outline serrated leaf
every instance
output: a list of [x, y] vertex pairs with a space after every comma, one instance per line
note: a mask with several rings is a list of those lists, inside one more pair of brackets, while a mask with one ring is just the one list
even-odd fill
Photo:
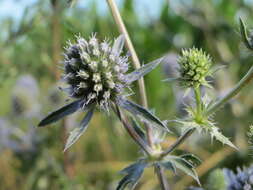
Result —
[[245, 46], [249, 49], [253, 50], [253, 46], [250, 44], [249, 39], [247, 34], [247, 30], [245, 25], [242, 19], [240, 17], [239, 21], [240, 23], [240, 30], [243, 42], [244, 42]]
[[211, 138], [215, 137], [216, 139], [217, 140], [223, 143], [224, 144], [226, 144], [232, 147], [233, 148], [237, 149], [238, 151], [238, 148], [226, 137], [219, 131], [219, 128], [213, 126], [209, 128], [210, 135], [213, 137]]
[[130, 84], [131, 83], [139, 79], [151, 71], [158, 66], [163, 59], [164, 58], [161, 58], [146, 64], [140, 68], [136, 70], [131, 73], [130, 73], [125, 76], [126, 80], [126, 82]]
[[[159, 118], [154, 115], [148, 110], [143, 107], [128, 100], [121, 98], [117, 100], [119, 101], [118, 102], [119, 106], [123, 108], [131, 113], [135, 116], [140, 116], [141, 118], [151, 122], [157, 126], [161, 127], [159, 128], [165, 130], [167, 130], [165, 131], [170, 132], [167, 127]], [[152, 126], [154, 125], [149, 125]]]
[[91, 108], [85, 116], [81, 122], [79, 127], [76, 128], [72, 131], [71, 131], [70, 135], [67, 140], [64, 150], [64, 152], [77, 141], [84, 132], [85, 132], [92, 117], [93, 116], [94, 108]]
[[182, 158], [186, 160], [190, 163], [191, 163], [193, 167], [195, 167], [200, 164], [201, 164], [202, 161], [196, 156], [193, 154], [187, 153], [189, 154], [184, 154], [180, 156]]
[[167, 155], [166, 160], [170, 162], [177, 168], [181, 170], [188, 175], [192, 177], [197, 181], [200, 186], [201, 186], [198, 176], [195, 170], [190, 163], [186, 160], [180, 157], [176, 156], [168, 156]]
[[124, 35], [120, 35], [115, 41], [112, 48], [112, 52], [115, 56], [119, 56], [122, 51], [125, 41]]
[[78, 100], [66, 105], [59, 109], [51, 113], [45, 118], [42, 120], [41, 121], [38, 125], [40, 127], [53, 123], [61, 119], [66, 116], [71, 114], [75, 112], [79, 109], [80, 109], [81, 105], [83, 101], [84, 100]]
[[144, 170], [147, 165], [147, 163], [143, 161], [139, 161], [139, 162], [133, 164], [122, 170], [121, 173], [126, 174], [126, 176], [121, 180], [120, 181], [116, 189], [117, 190], [123, 190], [126, 188], [124, 187], [130, 186], [130, 188], [131, 190], [135, 187], [142, 175]]

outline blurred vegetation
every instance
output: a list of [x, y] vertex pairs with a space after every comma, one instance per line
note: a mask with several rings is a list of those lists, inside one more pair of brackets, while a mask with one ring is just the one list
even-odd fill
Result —
[[[68, 40], [73, 40], [79, 33], [87, 38], [92, 32], [97, 32], [98, 37], [115, 38], [119, 33], [108, 9], [106, 13], [99, 13], [96, 2], [85, 8], [79, 4], [86, 4], [80, 1], [70, 7], [64, 0], [38, 1], [26, 8], [23, 16], [18, 23], [10, 18], [1, 19], [0, 26], [1, 30], [0, 39], [0, 132], [0, 190], [15, 189], [23, 190], [66, 189], [81, 190], [114, 189], [120, 176], [117, 172], [140, 155], [136, 146], [126, 133], [119, 122], [112, 116], [108, 119], [106, 114], [97, 113], [85, 135], [66, 154], [62, 152], [65, 137], [69, 129], [77, 123], [80, 114], [73, 115], [65, 121], [46, 128], [35, 128], [38, 121], [53, 108], [61, 106], [67, 98], [63, 93], [57, 90], [60, 71], [58, 63], [62, 57], [61, 53]], [[134, 0], [126, 0], [122, 2], [121, 12], [140, 59], [144, 63], [165, 55], [167, 56], [167, 63], [150, 73], [145, 79], [149, 103], [149, 107], [155, 109], [158, 116], [163, 119], [172, 120], [184, 113], [182, 107], [183, 95], [177, 85], [163, 82], [160, 80], [172, 75], [175, 70], [177, 53], [183, 48], [195, 46], [201, 48], [210, 53], [216, 66], [225, 64], [226, 68], [216, 74], [213, 81], [216, 88], [209, 90], [211, 95], [220, 97], [226, 93], [243, 75], [252, 64], [253, 60], [252, 54], [242, 44], [239, 33], [238, 18], [242, 17], [250, 28], [253, 24], [252, 16], [253, 6], [251, 1], [231, 0], [233, 1], [220, 0], [190, 1], [184, 0], [168, 3], [164, 1], [159, 17], [155, 18], [145, 13], [148, 18], [144, 23], [136, 10]], [[211, 145], [211, 139], [196, 134], [180, 148], [192, 152], [200, 157], [204, 161], [197, 170], [203, 182], [209, 182], [208, 174], [212, 169], [225, 167], [233, 170], [238, 167], [251, 165], [252, 159], [249, 155], [248, 141], [246, 132], [252, 123], [253, 112], [252, 85], [248, 85], [236, 99], [232, 101], [221, 110], [215, 116], [223, 133], [230, 138], [239, 148], [238, 153], [216, 142]], [[180, 173], [174, 177], [168, 172], [169, 181], [173, 188], [179, 190], [191, 185], [196, 185], [192, 180]], [[137, 189], [159, 189], [156, 179], [152, 178], [152, 170], [146, 172]], [[171, 135], [164, 144], [165, 147], [174, 142], [175, 138]], [[177, 133], [180, 129], [169, 121], [169, 126]], [[139, 102], [138, 93], [133, 98]]]

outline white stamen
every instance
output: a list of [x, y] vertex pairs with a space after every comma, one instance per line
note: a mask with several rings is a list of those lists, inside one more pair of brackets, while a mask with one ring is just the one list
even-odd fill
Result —
[[88, 99], [86, 103], [86, 106], [91, 100], [96, 98], [96, 94], [94, 93], [90, 93], [87, 98]]
[[94, 47], [97, 47], [98, 46], [98, 42], [94, 34], [90, 39], [89, 42], [90, 45]]
[[115, 57], [116, 58], [112, 53], [111, 55], [110, 53], [109, 58], [111, 61], [115, 61]]
[[89, 64], [89, 66], [93, 71], [96, 70], [98, 65], [97, 62], [93, 61]]
[[78, 73], [77, 71], [77, 76], [78, 76], [84, 79], [88, 79], [89, 78], [89, 74], [86, 72], [82, 70], [81, 69]]
[[106, 68], [108, 66], [108, 62], [105, 60], [102, 61], [102, 66]]
[[95, 73], [94, 75], [93, 73], [93, 81], [97, 83], [97, 82], [101, 81], [101, 77], [99, 73]]
[[118, 72], [120, 71], [120, 67], [117, 65], [115, 65], [114, 68], [115, 71]]
[[100, 90], [101, 92], [103, 87], [102, 84], [97, 84], [95, 85], [94, 86], [94, 91], [98, 92], [97, 93], [97, 95]]
[[108, 53], [110, 50], [109, 44], [105, 42], [102, 42], [101, 44], [101, 48], [103, 52]]
[[82, 51], [81, 55], [80, 55], [82, 60], [87, 61], [85, 62], [90, 62], [90, 57], [88, 53], [84, 51]]
[[109, 99], [110, 97], [110, 91], [106, 91], [105, 93], [104, 91], [103, 98], [105, 99]]
[[111, 79], [112, 77], [112, 73], [110, 72], [106, 72], [105, 75], [107, 79]]
[[80, 82], [78, 86], [78, 89], [83, 88], [84, 88], [84, 89], [88, 87], [86, 83], [84, 82]]
[[107, 81], [109, 88], [113, 89], [115, 87], [115, 83], [112, 81]]
[[100, 55], [100, 52], [98, 48], [94, 48], [93, 51], [93, 55], [98, 56]]

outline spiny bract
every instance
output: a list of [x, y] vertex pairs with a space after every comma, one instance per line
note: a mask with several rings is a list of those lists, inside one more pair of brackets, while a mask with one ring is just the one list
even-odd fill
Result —
[[74, 44], [69, 43], [68, 47], [66, 49], [65, 58], [63, 62], [64, 66], [65, 75], [63, 77], [69, 86], [67, 89], [71, 97], [84, 99], [85, 105], [96, 102], [100, 107], [104, 109], [108, 109], [109, 100], [114, 101], [117, 96], [122, 92], [123, 88], [127, 86], [127, 84], [125, 81], [125, 74], [128, 70], [128, 56], [120, 56], [122, 48], [118, 48], [119, 43], [114, 44], [112, 48], [109, 42], [105, 40], [101, 42], [97, 39], [95, 35], [92, 35], [89, 40], [87, 40], [81, 37], [77, 37], [76, 43]]
[[192, 48], [187, 50], [182, 50], [181, 56], [179, 57], [178, 62], [180, 66], [179, 70], [180, 74], [180, 77], [181, 85], [187, 87], [197, 87], [201, 85], [205, 85], [208, 86], [208, 83], [205, 78], [209, 75], [210, 75], [210, 71], [209, 71], [212, 64], [210, 56], [203, 51], [202, 49]]

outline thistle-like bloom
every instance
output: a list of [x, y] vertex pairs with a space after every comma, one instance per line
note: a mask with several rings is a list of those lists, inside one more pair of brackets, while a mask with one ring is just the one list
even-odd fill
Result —
[[77, 44], [71, 44], [66, 48], [66, 52], [64, 62], [63, 60], [65, 74], [64, 78], [69, 86], [68, 91], [71, 97], [78, 98], [85, 100], [85, 105], [96, 103], [103, 109], [108, 109], [110, 100], [115, 101], [119, 94], [121, 94], [124, 88], [128, 87], [129, 85], [126, 80], [126, 76], [125, 74], [128, 70], [128, 57], [120, 55], [123, 45], [122, 36], [112, 48], [107, 41], [99, 42], [95, 36], [92, 36], [88, 41], [83, 38], [77, 37]]
[[185, 87], [198, 87], [202, 85], [208, 86], [208, 82], [206, 80], [207, 75], [211, 75], [210, 68], [212, 64], [211, 57], [207, 54], [201, 49], [193, 48], [185, 50], [182, 50], [181, 55], [178, 60], [178, 61], [180, 68], [179, 67], [180, 79], [181, 85]]
[[253, 187], [253, 166], [250, 167], [244, 170], [238, 169], [237, 174], [230, 170], [226, 169], [224, 169], [224, 173], [226, 178], [227, 178], [227, 189], [230, 190], [251, 190]]
[[94, 35], [88, 40], [78, 36], [75, 44], [69, 43], [68, 47], [66, 47], [65, 58], [63, 62], [64, 68], [64, 74], [63, 78], [69, 87], [64, 89], [67, 91], [70, 97], [76, 99], [75, 101], [63, 107], [49, 115], [39, 123], [39, 126], [44, 126], [53, 122], [57, 121], [63, 117], [73, 113], [80, 109], [83, 110], [88, 110], [88, 112], [82, 121], [79, 127], [73, 130], [67, 142], [65, 149], [71, 146], [81, 135], [85, 130], [92, 117], [95, 107], [98, 107], [108, 111], [111, 105], [116, 105], [128, 111], [134, 115], [150, 121], [161, 127], [166, 128], [165, 124], [161, 121], [149, 111], [130, 101], [125, 99], [124, 92], [125, 89], [130, 87], [131, 83], [137, 80], [155, 68], [160, 63], [162, 59], [159, 59], [145, 65], [137, 70], [127, 74], [128, 68], [128, 57], [121, 55], [124, 43], [124, 39], [123, 36], [119, 36], [111, 47], [109, 42], [105, 40], [101, 42]]

